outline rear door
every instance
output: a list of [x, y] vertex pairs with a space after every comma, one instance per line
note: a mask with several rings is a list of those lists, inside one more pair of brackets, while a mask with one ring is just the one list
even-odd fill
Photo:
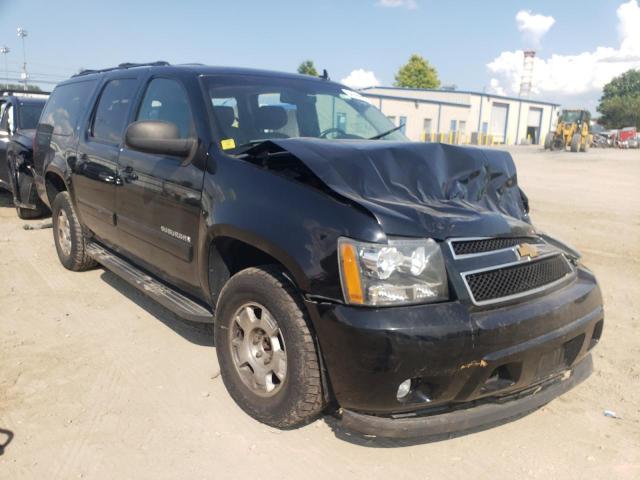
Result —
[[130, 113], [130, 108], [138, 86], [138, 80], [131, 76], [115, 76], [104, 82], [101, 89], [78, 145], [77, 161], [72, 170], [72, 181], [74, 185], [77, 208], [84, 224], [102, 240], [110, 243], [116, 240], [115, 211], [116, 187], [120, 181], [117, 171], [117, 163], [124, 130]]
[[[119, 244], [127, 253], [152, 272], [159, 273], [166, 279], [186, 288], [199, 286], [198, 270], [194, 268], [197, 239], [201, 215], [201, 194], [204, 172], [195, 162], [185, 166], [181, 165], [182, 159], [176, 157], [152, 154], [129, 149], [124, 144], [118, 160], [122, 184], [116, 188], [116, 204]], [[189, 97], [182, 83], [176, 79], [155, 77], [148, 82], [132, 120], [161, 120], [174, 123], [178, 128], [182, 138], [190, 138], [197, 135]]]
[[496, 143], [504, 143], [506, 140], [506, 134], [508, 119], [508, 114], [509, 108], [508, 104], [494, 103], [491, 110], [491, 130], [490, 132]]

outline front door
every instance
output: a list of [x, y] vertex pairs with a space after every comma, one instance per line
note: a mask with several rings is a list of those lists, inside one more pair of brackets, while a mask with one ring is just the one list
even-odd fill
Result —
[[[133, 150], [124, 145], [119, 156], [119, 172], [122, 182], [116, 189], [116, 205], [119, 245], [143, 266], [173, 283], [188, 287], [199, 287], [198, 269], [194, 267], [198, 232], [201, 218], [201, 194], [204, 172], [194, 164], [182, 166], [180, 158], [153, 154]], [[154, 78], [148, 83], [134, 120], [159, 120], [174, 123], [178, 128], [183, 139], [196, 136], [192, 112], [185, 89], [176, 79]]]
[[115, 240], [116, 233], [115, 220], [115, 207], [116, 187], [120, 181], [117, 172], [117, 162], [124, 129], [130, 113], [130, 109], [136, 90], [138, 82], [135, 78], [112, 78], [104, 84], [86, 130], [81, 136], [75, 165], [72, 165], [72, 180], [77, 200], [77, 207], [84, 223], [100, 239], [109, 243]]

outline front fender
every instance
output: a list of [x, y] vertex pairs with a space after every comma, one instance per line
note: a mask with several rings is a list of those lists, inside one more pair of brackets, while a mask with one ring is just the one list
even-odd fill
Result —
[[[302, 181], [289, 178], [243, 160], [223, 156], [216, 160], [215, 173], [206, 173], [202, 199], [204, 219], [199, 251], [201, 260], [207, 258], [211, 242], [220, 237], [235, 238], [272, 256], [288, 270], [297, 286], [304, 294], [342, 301], [337, 258], [337, 241], [340, 235], [372, 242], [383, 242], [386, 238], [375, 218], [360, 207]], [[208, 287], [208, 273], [205, 261], [201, 261], [201, 282]]]

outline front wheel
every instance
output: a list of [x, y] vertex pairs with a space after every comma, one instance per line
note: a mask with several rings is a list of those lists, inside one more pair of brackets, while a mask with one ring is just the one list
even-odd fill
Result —
[[578, 133], [577, 133], [573, 135], [571, 143], [571, 152], [579, 152], [581, 148], [582, 136]]
[[549, 134], [545, 139], [544, 145], [544, 149], [547, 150], [551, 150], [552, 148], [554, 137], [554, 135], [553, 134]]
[[323, 409], [323, 398], [318, 355], [313, 337], [309, 329], [307, 315], [299, 296], [281, 270], [275, 267], [247, 268], [231, 277], [221, 292], [216, 310], [215, 343], [223, 381], [231, 396], [244, 411], [259, 421], [278, 428], [289, 428], [302, 425], [314, 419]]
[[82, 271], [87, 270], [96, 266], [96, 262], [86, 254], [86, 240], [82, 226], [76, 214], [68, 192], [64, 191], [57, 194], [52, 205], [52, 218], [54, 238], [55, 244], [59, 259], [65, 268], [74, 271]]

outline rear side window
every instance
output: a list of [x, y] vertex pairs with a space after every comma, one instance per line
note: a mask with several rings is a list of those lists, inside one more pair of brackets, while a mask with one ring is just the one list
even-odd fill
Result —
[[151, 81], [148, 86], [138, 113], [136, 120], [159, 120], [174, 123], [178, 128], [181, 138], [188, 138], [192, 136], [194, 132], [194, 125], [187, 95], [185, 91], [177, 81], [168, 79], [159, 78]]
[[96, 82], [95, 80], [89, 80], [62, 85], [56, 88], [47, 102], [41, 118], [39, 125], [48, 126], [48, 130], [57, 135], [72, 135], [79, 118], [87, 104]]
[[131, 101], [136, 90], [137, 81], [134, 79], [116, 79], [108, 82], [102, 92], [91, 127], [91, 136], [98, 140], [113, 143], [119, 143], [122, 137], [123, 130], [127, 119]]

